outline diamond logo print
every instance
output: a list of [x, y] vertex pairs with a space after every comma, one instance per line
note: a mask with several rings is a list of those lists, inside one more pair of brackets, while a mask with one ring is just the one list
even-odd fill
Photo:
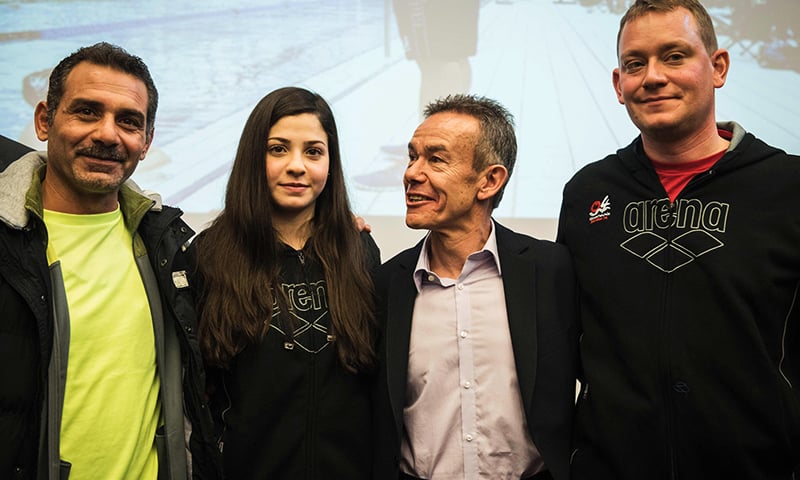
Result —
[[621, 246], [633, 254], [641, 258], [646, 258], [653, 253], [661, 249], [667, 244], [667, 240], [660, 236], [649, 232], [644, 232], [639, 234], [638, 234], [622, 243]]
[[[325, 279], [310, 284], [302, 283], [281, 283], [281, 288], [288, 298], [289, 302], [287, 314], [291, 319], [285, 317], [281, 318], [281, 309], [276, 299], [273, 305], [273, 312], [270, 326], [283, 335], [286, 340], [284, 348], [291, 351], [295, 346], [309, 353], [319, 353], [335, 340], [335, 335], [329, 334], [330, 319], [327, 304], [327, 291]], [[290, 327], [293, 328], [290, 337], [287, 333]]]
[[620, 246], [634, 255], [645, 260], [653, 266], [666, 273], [671, 273], [693, 261], [697, 258], [711, 251], [724, 246], [722, 242], [712, 235], [702, 230], [693, 230], [679, 236], [671, 241], [661, 236], [651, 232], [642, 232], [623, 242]]
[[[330, 344], [333, 339], [329, 334], [326, 327], [320, 324], [322, 319], [329, 314], [327, 310], [318, 317], [312, 322], [309, 322], [292, 312], [289, 313], [299, 322], [298, 327], [294, 329], [292, 338], [296, 346], [310, 353], [318, 353]], [[308, 341], [315, 332], [320, 332], [325, 340], [321, 345], [316, 348], [312, 347], [314, 342]], [[277, 311], [273, 316], [273, 321], [270, 328], [274, 328], [279, 332], [285, 336], [286, 334], [279, 322]]]
[[696, 258], [713, 250], [723, 246], [723, 243], [707, 232], [702, 230], [692, 230], [676, 238], [673, 243], [692, 253]]

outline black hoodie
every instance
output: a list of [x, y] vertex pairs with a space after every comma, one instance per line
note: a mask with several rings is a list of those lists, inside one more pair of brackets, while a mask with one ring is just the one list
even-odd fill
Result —
[[[281, 275], [282, 287], [293, 307], [289, 316], [284, 312], [274, 314], [269, 329], [261, 343], [248, 347], [235, 357], [228, 371], [211, 370], [208, 377], [213, 389], [212, 408], [223, 430], [219, 439], [226, 477], [230, 479], [311, 480], [326, 478], [356, 480], [369, 478], [371, 470], [369, 375], [349, 373], [339, 362], [328, 311], [327, 287], [320, 261], [315, 258], [286, 246], [283, 252]], [[361, 233], [373, 269], [380, 261], [378, 247], [367, 233]]]
[[602, 160], [582, 168], [565, 187], [557, 239], [571, 250], [581, 288], [583, 386], [577, 406], [575, 451], [573, 455], [574, 478], [647, 480], [732, 478], [755, 479], [788, 479], [800, 459], [800, 354], [798, 287], [800, 272], [800, 158], [769, 146], [732, 123], [718, 125], [734, 134], [729, 150], [710, 170], [695, 177], [671, 204], [652, 166], [643, 153], [641, 139]]

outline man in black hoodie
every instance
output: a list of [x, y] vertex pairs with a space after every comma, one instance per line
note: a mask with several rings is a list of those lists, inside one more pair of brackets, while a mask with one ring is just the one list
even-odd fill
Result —
[[583, 376], [576, 416], [575, 449], [572, 456], [573, 478], [650, 480], [727, 478], [790, 479], [800, 460], [800, 401], [795, 387], [800, 385], [800, 345], [797, 297], [800, 280], [800, 223], [796, 209], [800, 201], [800, 158], [763, 143], [736, 123], [716, 123], [714, 91], [724, 85], [730, 64], [729, 52], [718, 48], [711, 18], [697, 0], [637, 0], [622, 18], [618, 40], [619, 65], [612, 73], [617, 98], [641, 133], [630, 145], [580, 170], [565, 187], [557, 239], [571, 250], [581, 288], [582, 354]]

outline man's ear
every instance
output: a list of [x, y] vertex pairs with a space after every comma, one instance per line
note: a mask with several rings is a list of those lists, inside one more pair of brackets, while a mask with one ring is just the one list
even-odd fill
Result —
[[487, 167], [481, 174], [481, 180], [476, 198], [481, 201], [494, 197], [506, 183], [508, 179], [508, 171], [505, 166], [498, 164], [494, 164]]
[[147, 139], [146, 144], [140, 156], [139, 161], [143, 161], [144, 160], [149, 149], [152, 144], [153, 139], [154, 135], [154, 129], [150, 131], [149, 135], [147, 135]]
[[42, 101], [36, 105], [34, 113], [34, 125], [36, 133], [38, 139], [43, 142], [48, 140], [49, 126], [47, 107], [46, 102]]
[[711, 57], [712, 64], [714, 71], [714, 87], [717, 88], [724, 86], [730, 66], [730, 57], [728, 51], [724, 49], [718, 49]]
[[620, 68], [614, 68], [612, 72], [612, 80], [613, 86], [619, 103], [623, 105], [625, 104], [622, 94], [621, 88], [619, 84], [620, 82]]

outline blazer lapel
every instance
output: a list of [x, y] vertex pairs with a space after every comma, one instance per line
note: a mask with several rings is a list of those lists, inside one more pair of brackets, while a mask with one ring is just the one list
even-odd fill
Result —
[[387, 373], [387, 380], [390, 400], [397, 433], [402, 432], [403, 414], [407, 381], [408, 358], [413, 309], [417, 291], [413, 281], [413, 270], [416, 264], [421, 248], [421, 242], [416, 247], [406, 253], [400, 260], [398, 267], [391, 275], [387, 300], [386, 349]]
[[497, 238], [509, 326], [520, 390], [525, 408], [531, 405], [536, 378], [537, 364], [537, 346], [536, 307], [537, 303], [536, 264], [522, 255], [528, 247], [514, 238], [513, 232], [495, 223], [498, 229]]

